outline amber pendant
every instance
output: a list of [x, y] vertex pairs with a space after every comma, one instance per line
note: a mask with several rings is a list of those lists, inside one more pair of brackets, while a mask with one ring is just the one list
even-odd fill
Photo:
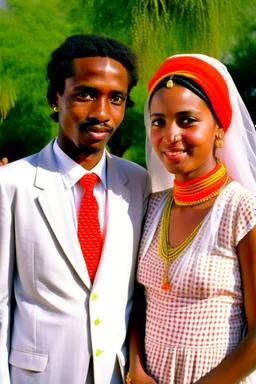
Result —
[[170, 289], [170, 283], [168, 282], [163, 282], [161, 288], [162, 290], [167, 291]]

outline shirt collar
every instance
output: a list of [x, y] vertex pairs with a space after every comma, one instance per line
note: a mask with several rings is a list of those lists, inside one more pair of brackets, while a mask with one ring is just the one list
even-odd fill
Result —
[[94, 173], [98, 175], [105, 189], [107, 189], [106, 164], [106, 153], [105, 149], [101, 159], [94, 168], [89, 171], [86, 170], [72, 159], [62, 150], [58, 144], [57, 139], [54, 139], [53, 149], [57, 164], [58, 170], [62, 177], [64, 183], [67, 189], [72, 188], [85, 174], [90, 173]]

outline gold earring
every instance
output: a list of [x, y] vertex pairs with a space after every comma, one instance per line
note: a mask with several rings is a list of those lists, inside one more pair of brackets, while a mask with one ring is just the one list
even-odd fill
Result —
[[59, 111], [58, 106], [54, 106], [54, 109], [53, 107], [54, 112], [58, 112]]
[[222, 148], [223, 146], [223, 139], [219, 136], [217, 136], [214, 143], [216, 149], [217, 148]]

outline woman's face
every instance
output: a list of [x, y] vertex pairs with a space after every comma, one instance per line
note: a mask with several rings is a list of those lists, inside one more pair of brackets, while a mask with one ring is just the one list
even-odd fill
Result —
[[151, 142], [157, 154], [169, 172], [175, 175], [176, 180], [187, 181], [203, 175], [212, 170], [216, 164], [214, 153], [214, 142], [217, 135], [223, 135], [223, 131], [218, 125], [206, 103], [187, 88], [174, 84], [173, 88], [168, 88], [164, 87], [160, 89], [153, 95], [150, 106], [150, 112], [151, 130], [150, 132]]

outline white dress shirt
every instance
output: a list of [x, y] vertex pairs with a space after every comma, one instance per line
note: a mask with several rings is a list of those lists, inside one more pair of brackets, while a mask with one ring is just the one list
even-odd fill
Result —
[[106, 155], [105, 151], [99, 163], [92, 169], [89, 172], [73, 160], [60, 148], [56, 138], [53, 145], [54, 154], [57, 162], [58, 170], [62, 177], [66, 190], [67, 196], [70, 201], [74, 223], [77, 230], [77, 220], [80, 207], [84, 192], [84, 189], [78, 182], [86, 173], [94, 173], [98, 175], [99, 179], [94, 188], [94, 195], [97, 200], [99, 208], [99, 219], [103, 240], [104, 241], [106, 229], [107, 217], [107, 197], [106, 190], [107, 192], [106, 161]]

